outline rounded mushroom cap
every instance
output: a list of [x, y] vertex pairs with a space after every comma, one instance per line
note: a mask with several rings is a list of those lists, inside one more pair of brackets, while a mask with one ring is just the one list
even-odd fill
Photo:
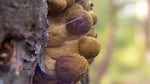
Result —
[[78, 47], [78, 41], [71, 41], [73, 42], [69, 41], [67, 44], [67, 40], [65, 43], [59, 46], [46, 48], [45, 50], [47, 55], [52, 58], [56, 60], [57, 59], [62, 56], [67, 55], [71, 55], [77, 53], [78, 54], [79, 53], [78, 50], [79, 52]]
[[68, 13], [71, 13], [75, 10], [83, 10], [83, 8], [80, 4], [76, 3], [74, 4], [69, 8], [67, 10]]
[[57, 25], [53, 24], [52, 24], [49, 29], [48, 34], [49, 32], [49, 38], [48, 47], [56, 46], [61, 45], [65, 40], [66, 42], [67, 38], [69, 38], [69, 35], [67, 34], [66, 25], [60, 24], [55, 24]]
[[87, 11], [92, 10], [93, 5], [91, 5], [91, 2], [87, 0], [75, 0], [75, 2], [80, 4], [80, 6], [81, 4], [85, 11], [86, 10]]
[[93, 58], [99, 54], [101, 48], [100, 45], [96, 39], [92, 37], [84, 36], [85, 37], [81, 37], [79, 40], [78, 46], [79, 48], [79, 53], [85, 57], [85, 58], [90, 59], [88, 58]]
[[93, 11], [90, 11], [89, 13], [92, 18], [93, 22], [93, 26], [94, 25], [96, 24], [98, 20], [97, 21], [97, 17], [94, 12], [93, 14]]
[[67, 2], [67, 6], [69, 6], [73, 5], [74, 2], [75, 4], [75, 0], [66, 0]]
[[79, 81], [83, 76], [87, 74], [89, 67], [87, 60], [82, 56], [75, 54], [77, 55], [71, 56], [62, 56], [56, 60], [55, 71], [56, 69], [56, 75], [59, 81], [63, 81], [70, 84], [70, 83]]
[[73, 13], [68, 14], [67, 23], [66, 27], [68, 32], [69, 33], [73, 35], [82, 35], [88, 32], [92, 26], [93, 23], [92, 20], [91, 16], [85, 11], [83, 10], [76, 10], [72, 12]]
[[49, 8], [48, 6], [49, 15], [53, 16], [53, 15], [57, 14], [62, 11], [65, 10], [66, 6], [67, 8], [67, 4], [66, 0], [48, 0], [48, 2], [47, 0], [48, 4]]

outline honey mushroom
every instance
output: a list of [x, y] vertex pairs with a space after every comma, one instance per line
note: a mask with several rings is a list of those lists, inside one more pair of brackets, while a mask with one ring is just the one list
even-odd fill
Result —
[[[52, 78], [54, 79], [50, 81], [47, 81], [51, 84], [51, 83], [54, 84], [70, 84], [70, 82], [74, 82], [76, 84], [81, 84], [79, 80], [85, 75], [83, 74], [87, 74], [88, 68], [86, 68], [90, 65], [87, 64], [87, 62], [84, 57], [81, 56], [76, 54], [77, 55], [71, 55], [67, 57], [68, 56], [61, 56], [57, 59], [55, 60], [51, 58], [48, 56], [44, 59], [46, 59], [45, 64], [46, 70], [46, 74], [47, 74]], [[65, 79], [65, 81], [62, 80], [58, 78], [61, 75], [62, 75], [61, 78], [63, 75], [67, 74], [66, 75], [73, 78], [74, 73], [77, 73], [75, 72], [80, 73], [82, 74], [78, 74], [76, 75], [80, 78], [74, 78], [74, 80], [71, 80], [71, 78], [69, 79]], [[62, 67], [68, 69], [72, 71], [67, 72], [63, 72]], [[77, 61], [77, 60], [83, 63], [82, 65], [78, 65], [78, 62], [74, 62], [76, 61]], [[80, 69], [81, 67], [83, 71], [84, 69], [84, 72], [81, 72], [77, 70]], [[81, 66], [77, 68], [76, 67], [75, 69], [76, 65]], [[71, 64], [69, 65], [65, 64], [67, 63]], [[63, 62], [64, 59], [66, 63]], [[71, 61], [73, 60], [75, 60], [75, 61]], [[57, 65], [56, 63], [57, 60]], [[58, 75], [59, 74], [60, 74], [59, 76]], [[70, 59], [71, 57], [71, 60]], [[74, 64], [75, 63], [77, 64]], [[72, 65], [73, 64], [75, 65]]]
[[93, 22], [93, 24], [94, 26], [97, 22], [97, 18], [96, 14], [92, 11], [87, 12], [89, 13], [92, 18]]
[[82, 6], [80, 4], [76, 3], [74, 3], [71, 7], [66, 9], [66, 12], [71, 12], [75, 10], [79, 10], [78, 9], [80, 10], [84, 10]]
[[66, 25], [64, 24], [51, 24], [51, 25], [48, 32], [49, 34], [49, 41], [47, 47], [52, 47], [61, 45], [64, 41], [71, 39], [72, 37], [76, 37], [74, 36], [69, 36], [66, 29]]
[[72, 40], [74, 41], [69, 41], [64, 43], [63, 45], [54, 47], [50, 47], [45, 49], [47, 55], [52, 58], [55, 59], [56, 59], [63, 55], [67, 55], [78, 54], [79, 53], [78, 46], [78, 41], [76, 40]]
[[78, 45], [79, 49], [78, 47], [79, 51], [79, 53], [84, 56], [84, 57], [88, 59], [93, 58], [95, 58], [99, 53], [101, 48], [100, 45], [96, 39], [92, 37], [86, 36], [84, 36], [80, 38], [79, 41]]
[[[94, 38], [87, 37], [86, 39], [83, 39], [83, 43], [81, 43], [81, 38], [78, 40], [79, 39], [75, 40], [67, 41], [64, 43], [62, 44], [64, 45], [54, 47], [50, 47], [46, 48], [45, 61], [45, 65], [47, 73], [51, 76], [55, 78], [56, 77], [54, 65], [56, 61], [54, 61], [60, 58], [60, 57], [68, 55], [72, 56], [73, 54], [73, 56], [80, 55], [79, 53], [81, 53], [81, 55], [85, 55], [82, 57], [85, 57], [88, 61], [89, 65], [90, 64], [93, 62], [95, 55], [98, 55], [95, 53], [99, 53], [98, 52], [99, 49], [97, 49], [98, 45], [94, 46], [95, 47], [91, 49], [86, 49], [86, 48], [85, 45], [89, 45], [88, 46], [92, 43], [96, 43], [97, 45], [96, 41], [97, 42]], [[88, 57], [90, 54], [90, 56], [94, 56], [92, 57]], [[85, 49], [86, 50], [84, 51], [81, 49]], [[95, 51], [95, 48], [97, 52], [92, 52]], [[90, 39], [91, 41], [91, 42], [89, 41]], [[85, 52], [85, 51], [87, 50], [87, 52]], [[87, 55], [88, 52], [89, 55]], [[87, 53], [85, 54], [83, 53]]]
[[67, 8], [67, 4], [66, 0], [47, 0], [48, 4], [48, 11], [50, 16], [54, 16], [58, 14], [59, 13], [61, 13], [64, 9], [65, 11], [66, 6]]
[[55, 59], [53, 59], [49, 56], [47, 55], [49, 54], [46, 54], [45, 61], [46, 73], [51, 77], [58, 80], [58, 83], [56, 84], [63, 84], [64, 81], [64, 84], [71, 84], [72, 82], [76, 83], [77, 82], [87, 74], [89, 65], [87, 61], [84, 57], [85, 56], [82, 56], [78, 54], [62, 55]]
[[65, 15], [62, 14], [60, 17], [54, 18], [49, 18], [49, 24], [51, 24], [48, 30], [49, 36], [49, 41], [47, 47], [53, 47], [58, 46], [64, 43], [65, 41], [74, 39], [78, 37], [79, 36], [69, 35], [69, 34], [66, 29], [66, 24]]
[[85, 10], [87, 11], [92, 10], [93, 5], [90, 1], [84, 0], [75, 0], [75, 2], [80, 4], [84, 9]]
[[[49, 36], [49, 41], [47, 46], [45, 50], [45, 66], [46, 74], [55, 79], [56, 84], [82, 84], [79, 82], [88, 72], [89, 68], [89, 64], [91, 64], [100, 51], [100, 45], [97, 41], [96, 38], [97, 34], [94, 29], [93, 27], [97, 22], [97, 18], [95, 14], [91, 11], [92, 7], [89, 1], [83, 0], [48, 0], [48, 9], [49, 15], [48, 13], [49, 18], [49, 22], [50, 26], [48, 30]], [[91, 48], [90, 44], [91, 45], [93, 46]], [[54, 16], [58, 15], [57, 16], [57, 17]]]
[[69, 5], [69, 7], [73, 5], [75, 2], [75, 0], [66, 0], [67, 4], [68, 7]]
[[58, 83], [61, 84], [61, 82], [65, 82], [65, 84], [70, 84], [74, 83], [73, 84], [79, 81], [80, 80], [87, 74], [89, 67], [87, 60], [82, 56], [76, 54], [75, 56], [71, 55], [62, 56], [57, 59], [56, 62], [56, 67], [55, 65], [57, 80], [58, 78]]
[[[74, 7], [72, 7], [67, 11], [66, 18], [67, 23], [66, 28], [69, 34], [76, 35], [83, 35], [87, 33], [90, 29], [92, 26], [93, 22], [92, 21], [92, 17], [88, 14], [89, 13], [78, 6], [78, 9], [74, 10], [76, 7], [72, 6]], [[75, 11], [72, 11], [73, 10]]]
[[[75, 4], [70, 8], [63, 14], [59, 17], [55, 18], [50, 18], [49, 20], [49, 24], [51, 24], [51, 25], [48, 32], [49, 34], [49, 40], [50, 42], [48, 43], [48, 47], [58, 46], [62, 44], [65, 41], [69, 40], [73, 40], [79, 38], [80, 35], [84, 35], [85, 34], [89, 31], [92, 26], [93, 22], [92, 21], [92, 17], [87, 13], [89, 12], [84, 11], [80, 5], [79, 4]], [[74, 12], [71, 11], [74, 10]]]

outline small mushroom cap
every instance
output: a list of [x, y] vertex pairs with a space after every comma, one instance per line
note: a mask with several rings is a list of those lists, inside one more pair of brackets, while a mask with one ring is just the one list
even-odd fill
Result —
[[76, 36], [68, 34], [66, 27], [66, 22], [65, 17], [63, 14], [59, 17], [55, 18], [49, 18], [49, 21], [50, 27], [48, 28], [49, 40], [47, 47], [54, 47], [62, 45], [65, 41], [73, 40], [79, 37], [77, 36]]
[[83, 8], [80, 4], [76, 3], [74, 4], [69, 8], [68, 7], [67, 12], [72, 12], [74, 10], [78, 10], [82, 9], [83, 11]]
[[76, 11], [72, 11], [72, 13], [68, 14], [67, 23], [66, 27], [68, 32], [69, 33], [73, 35], [82, 35], [88, 32], [92, 26], [93, 23], [92, 20], [91, 16], [85, 11], [83, 10], [74, 10]]
[[75, 0], [66, 0], [67, 2], [67, 6], [70, 6], [74, 4], [75, 2]]
[[66, 0], [50, 0], [46, 1], [48, 2], [48, 11], [50, 16], [54, 16], [61, 12], [61, 11], [65, 10], [66, 6], [67, 8], [67, 4]]
[[86, 10], [87, 11], [92, 10], [93, 5], [92, 7], [91, 4], [91, 2], [87, 0], [75, 0], [75, 2], [80, 4], [80, 6], [81, 4], [85, 11]]
[[78, 46], [78, 40], [73, 40], [71, 41], [67, 41], [61, 45], [59, 46], [53, 47], [49, 47], [45, 49], [47, 55], [52, 58], [55, 59], [59, 58], [61, 56], [67, 55], [71, 55], [76, 53], [77, 55], [79, 53]]
[[69, 56], [65, 55], [67, 56], [62, 56], [56, 60], [56, 64], [55, 69], [56, 69], [56, 73], [58, 80], [63, 81], [69, 84], [73, 82], [77, 82], [78, 81], [87, 74], [89, 67], [87, 60], [82, 56], [75, 54], [77, 55], [71, 56]]
[[96, 39], [92, 37], [86, 36], [82, 37], [79, 39], [78, 48], [79, 46], [79, 53], [84, 56], [84, 57], [88, 59], [91, 58], [95, 58], [99, 53], [101, 48], [100, 45]]
[[49, 47], [61, 45], [63, 42], [67, 40], [68, 37], [69, 39], [69, 35], [67, 34], [66, 25], [62, 24], [52, 24], [49, 29], [48, 31], [49, 35], [49, 41], [47, 46]]
[[92, 11], [87, 12], [89, 13], [92, 18], [93, 22], [93, 24], [94, 26], [97, 22], [98, 21], [97, 18], [96, 14]]

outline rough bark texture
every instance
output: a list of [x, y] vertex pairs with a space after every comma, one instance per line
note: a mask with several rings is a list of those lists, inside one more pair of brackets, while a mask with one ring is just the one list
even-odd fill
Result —
[[[41, 61], [43, 56], [43, 51], [45, 46], [47, 42], [47, 30], [48, 26], [47, 19], [47, 5], [46, 0], [0, 0], [0, 63], [0, 84], [32, 84], [32, 78], [37, 64], [42, 65]], [[2, 53], [6, 52], [4, 51], [7, 50], [7, 54], [10, 56], [4, 57]], [[8, 43], [12, 46], [10, 47], [2, 46]]]

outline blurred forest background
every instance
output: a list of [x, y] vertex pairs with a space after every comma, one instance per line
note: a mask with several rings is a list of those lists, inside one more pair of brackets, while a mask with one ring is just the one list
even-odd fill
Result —
[[150, 84], [150, 0], [93, 0], [94, 6], [94, 12], [97, 14], [99, 22], [96, 24], [96, 28], [98, 35], [98, 39], [101, 44], [102, 50], [101, 48], [101, 52], [92, 65], [90, 71], [90, 84]]

